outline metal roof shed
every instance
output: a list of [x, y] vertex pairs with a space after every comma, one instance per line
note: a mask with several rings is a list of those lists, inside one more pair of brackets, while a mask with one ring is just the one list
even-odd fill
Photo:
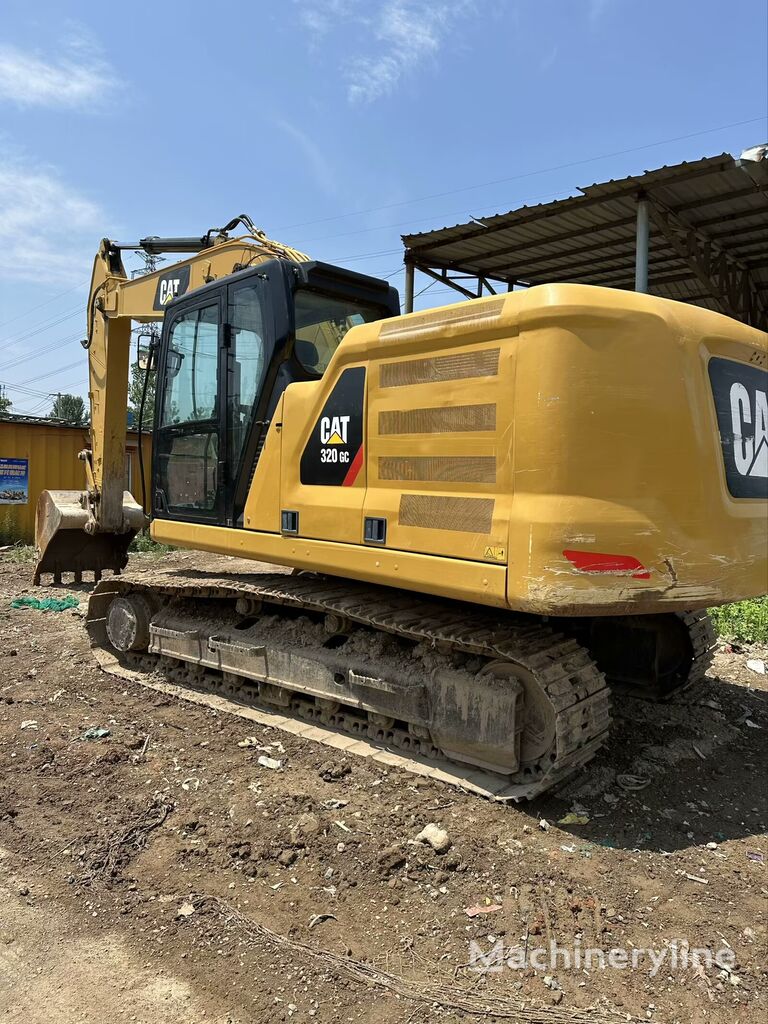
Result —
[[747, 150], [738, 159], [726, 153], [582, 188], [580, 195], [428, 232], [403, 236], [406, 270], [406, 312], [413, 308], [414, 273], [417, 269], [470, 297], [497, 292], [499, 284], [508, 287], [565, 281], [637, 290], [714, 309], [768, 331], [768, 144]]

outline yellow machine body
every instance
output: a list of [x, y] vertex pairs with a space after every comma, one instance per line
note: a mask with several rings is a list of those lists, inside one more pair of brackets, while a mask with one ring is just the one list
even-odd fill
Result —
[[[768, 339], [764, 333], [717, 313], [643, 294], [570, 284], [543, 286], [403, 316], [389, 284], [319, 262], [269, 240], [241, 215], [212, 239], [143, 239], [144, 252], [195, 252], [195, 256], [129, 281], [116, 242], [104, 241], [94, 265], [89, 313], [91, 448], [84, 452], [85, 492], [43, 492], [38, 506], [36, 575], [124, 569], [130, 540], [148, 513], [124, 492], [125, 416], [131, 321], [165, 321], [157, 349], [151, 532], [156, 541], [307, 570], [299, 576], [158, 567], [103, 580], [90, 598], [86, 625], [101, 662], [115, 671], [163, 667], [187, 690], [230, 696], [232, 711], [247, 703], [312, 722], [311, 735], [349, 750], [380, 750], [382, 759], [503, 799], [531, 798], [568, 778], [598, 752], [609, 733], [612, 692], [666, 700], [705, 677], [715, 641], [705, 608], [768, 591]], [[253, 231], [245, 238], [229, 239], [226, 231], [239, 221]]]
[[[252, 481], [242, 530], [156, 519], [151, 532], [156, 541], [253, 558], [483, 604], [548, 615], [617, 615], [704, 608], [768, 591], [768, 505], [763, 498], [736, 497], [730, 493], [710, 370], [712, 359], [764, 370], [768, 361], [766, 334], [720, 314], [650, 296], [609, 289], [565, 284], [549, 285], [354, 327], [339, 346], [321, 380], [290, 384], [280, 400]], [[311, 435], [342, 373], [355, 367], [364, 370], [363, 442], [358, 474], [345, 487], [301, 483], [301, 466]], [[761, 443], [768, 446], [761, 394], [739, 410], [752, 424], [753, 470], [762, 471]], [[366, 519], [386, 522], [386, 544], [365, 541]], [[298, 534], [282, 533], [281, 513], [297, 512]]]

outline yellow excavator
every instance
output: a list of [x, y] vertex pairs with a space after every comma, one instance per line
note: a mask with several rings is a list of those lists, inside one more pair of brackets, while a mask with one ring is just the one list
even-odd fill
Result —
[[[547, 285], [402, 316], [396, 291], [385, 282], [320, 262], [275, 242], [242, 216], [198, 238], [148, 238], [128, 246], [104, 239], [95, 259], [88, 311], [92, 447], [83, 453], [87, 483], [84, 493], [44, 492], [38, 504], [36, 577], [113, 570], [91, 594], [87, 627], [102, 662], [146, 680], [163, 672], [170, 688], [327, 742], [501, 799], [531, 798], [564, 779], [595, 755], [609, 732], [611, 690], [664, 700], [703, 676], [714, 640], [705, 608], [766, 592], [768, 567], [768, 345], [765, 333], [708, 310], [637, 293], [568, 284]], [[164, 320], [151, 356], [156, 382], [150, 495], [140, 505], [125, 489], [125, 435], [131, 323]], [[130, 540], [147, 522], [156, 542], [271, 563], [275, 571], [242, 573], [163, 565], [124, 573]], [[142, 278], [128, 279], [121, 250], [192, 254]]]

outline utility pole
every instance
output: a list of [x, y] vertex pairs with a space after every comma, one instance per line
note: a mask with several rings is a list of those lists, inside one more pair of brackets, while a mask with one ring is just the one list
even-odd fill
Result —
[[158, 268], [159, 263], [164, 262], [165, 258], [159, 254], [149, 253], [142, 250], [136, 252], [136, 255], [143, 260], [144, 266], [133, 270], [131, 274], [132, 279], [155, 272]]

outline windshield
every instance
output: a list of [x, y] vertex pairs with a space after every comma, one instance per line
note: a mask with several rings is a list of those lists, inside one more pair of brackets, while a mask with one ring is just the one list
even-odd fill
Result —
[[295, 353], [298, 360], [308, 372], [319, 375], [323, 374], [334, 352], [345, 335], [353, 326], [382, 319], [386, 314], [381, 308], [305, 290], [298, 290], [295, 295], [295, 314], [296, 336]]

